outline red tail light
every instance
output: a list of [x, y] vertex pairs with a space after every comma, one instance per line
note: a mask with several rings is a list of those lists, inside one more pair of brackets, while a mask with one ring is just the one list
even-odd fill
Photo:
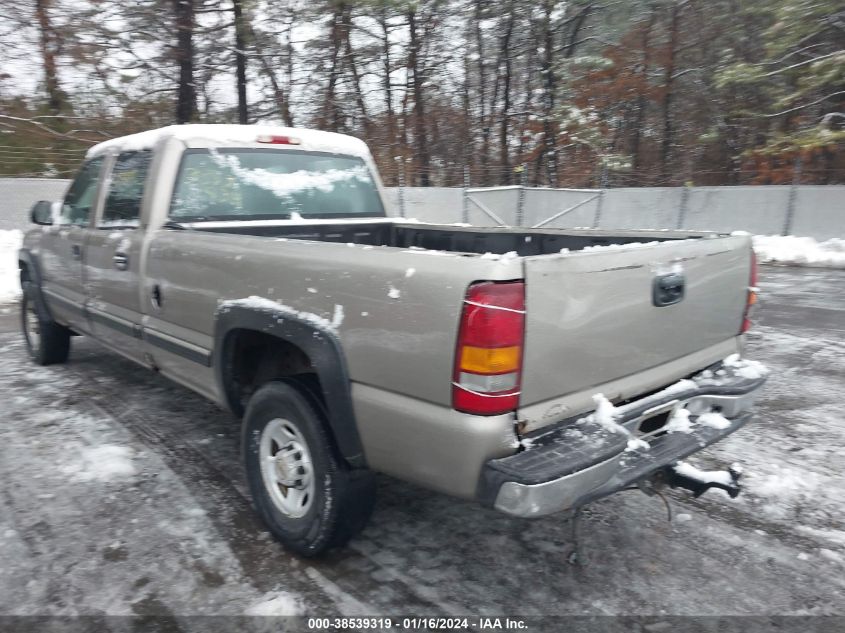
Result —
[[747, 298], [740, 334], [746, 333], [751, 327], [752, 323], [750, 319], [750, 313], [757, 300], [758, 268], [756, 255], [752, 248], [751, 253], [751, 266], [749, 283], [749, 287], [747, 293]]
[[456, 410], [477, 415], [495, 415], [515, 410], [519, 402], [524, 334], [525, 286], [523, 281], [508, 282], [482, 282], [471, 285], [467, 291], [462, 313], [455, 358], [453, 381], [453, 406]]

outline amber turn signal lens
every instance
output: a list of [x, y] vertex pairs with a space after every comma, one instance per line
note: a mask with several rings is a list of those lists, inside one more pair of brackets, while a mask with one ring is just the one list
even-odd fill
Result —
[[520, 363], [521, 346], [515, 346], [496, 348], [485, 348], [470, 346], [463, 346], [461, 356], [460, 367], [462, 371], [480, 374], [498, 374], [518, 371]]

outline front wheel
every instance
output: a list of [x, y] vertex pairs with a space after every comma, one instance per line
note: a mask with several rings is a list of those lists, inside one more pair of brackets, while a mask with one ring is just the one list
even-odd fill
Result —
[[21, 306], [21, 326], [27, 350], [33, 361], [40, 365], [47, 365], [66, 362], [70, 348], [71, 330], [53, 321], [41, 311], [36, 295], [36, 288], [29, 282], [23, 282], [23, 296]]
[[243, 424], [243, 450], [247, 478], [256, 510], [274, 535], [288, 548], [304, 556], [315, 556], [332, 547], [341, 546], [363, 529], [373, 509], [375, 494], [373, 474], [369, 471], [349, 470], [337, 455], [323, 420], [322, 407], [305, 391], [288, 382], [272, 382], [263, 386], [250, 398]]

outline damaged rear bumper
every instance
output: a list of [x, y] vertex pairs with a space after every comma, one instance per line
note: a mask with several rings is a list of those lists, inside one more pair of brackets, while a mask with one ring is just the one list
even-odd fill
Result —
[[[616, 421], [632, 435], [610, 431], [588, 418], [565, 421], [528, 439], [528, 449], [508, 457], [488, 461], [483, 469], [478, 491], [478, 499], [482, 504], [513, 516], [536, 517], [576, 508], [644, 481], [661, 471], [667, 471], [679, 461], [741, 428], [753, 416], [749, 411], [766, 377], [747, 378], [730, 373], [718, 381], [684, 381], [662, 391], [618, 407]], [[662, 415], [667, 420], [672, 410], [687, 408], [691, 425], [689, 432], [666, 432], [659, 424]], [[700, 415], [717, 411], [729, 424], [722, 429], [698, 422]], [[648, 450], [628, 448], [631, 435], [648, 442]]]

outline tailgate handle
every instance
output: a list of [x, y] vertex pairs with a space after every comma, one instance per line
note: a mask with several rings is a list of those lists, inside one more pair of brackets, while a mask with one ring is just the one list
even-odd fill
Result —
[[653, 304], [658, 307], [672, 305], [678, 303], [684, 298], [685, 284], [685, 278], [682, 273], [675, 272], [655, 276], [653, 283]]

